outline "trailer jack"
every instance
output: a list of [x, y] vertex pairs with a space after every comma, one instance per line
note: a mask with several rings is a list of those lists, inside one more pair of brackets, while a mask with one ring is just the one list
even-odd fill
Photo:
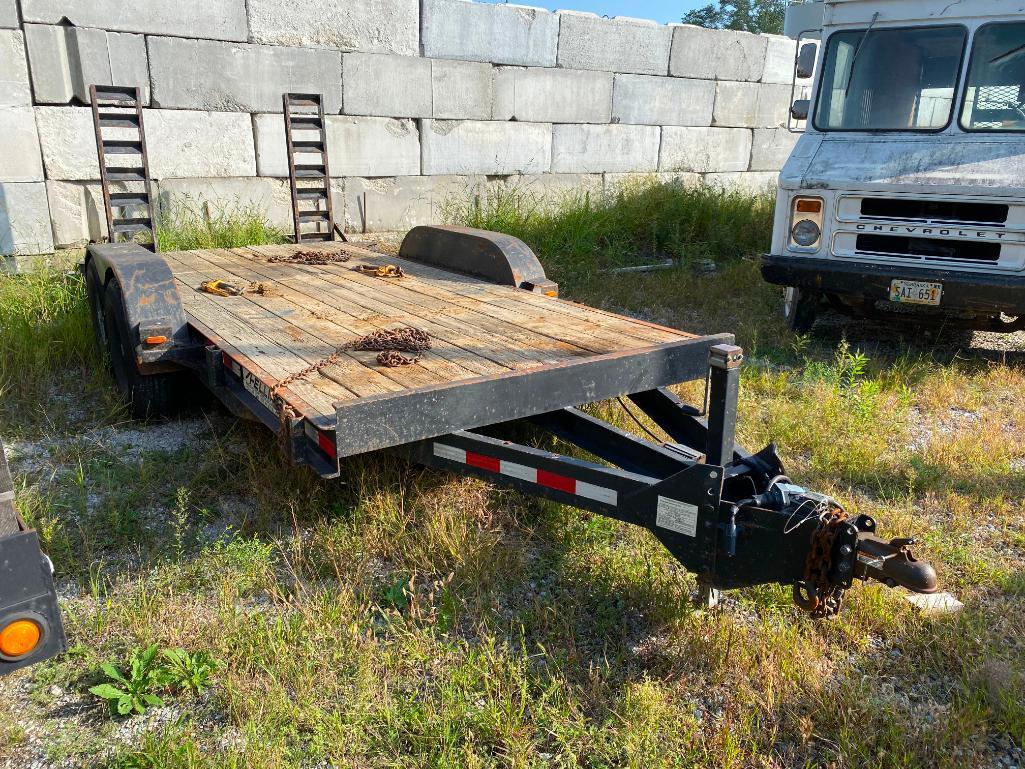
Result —
[[[735, 444], [735, 421], [742, 350], [731, 345], [711, 347], [707, 415], [661, 388], [628, 395], [629, 400], [673, 440], [664, 444], [638, 437], [572, 407], [490, 427], [463, 431], [393, 449], [417, 462], [477, 477], [649, 529], [686, 569], [696, 574], [702, 587], [732, 589], [770, 583], [792, 587], [796, 604], [818, 618], [838, 613], [843, 595], [855, 579], [873, 580], [925, 594], [938, 590], [935, 570], [911, 554], [911, 539], [879, 539], [874, 519], [865, 515], [850, 517], [836, 500], [797, 486], [787, 476], [773, 444], [752, 455]], [[545, 450], [554, 436], [602, 461], [586, 460]], [[547, 435], [529, 446], [519, 442], [525, 422]]]

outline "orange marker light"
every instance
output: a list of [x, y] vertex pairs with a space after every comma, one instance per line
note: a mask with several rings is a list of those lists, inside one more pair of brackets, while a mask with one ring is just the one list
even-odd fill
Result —
[[822, 209], [822, 201], [817, 199], [798, 199], [796, 203], [796, 212], [803, 213], [819, 213]]
[[10, 658], [23, 656], [35, 649], [39, 642], [42, 634], [40, 626], [36, 622], [25, 619], [20, 619], [12, 622], [0, 630], [0, 653]]
[[146, 337], [144, 341], [148, 345], [158, 345], [167, 342], [167, 337], [162, 335], [158, 336], [150, 336]]

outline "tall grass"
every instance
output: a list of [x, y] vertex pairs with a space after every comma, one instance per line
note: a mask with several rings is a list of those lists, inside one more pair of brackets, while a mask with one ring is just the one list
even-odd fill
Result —
[[167, 251], [215, 248], [235, 248], [256, 245], [285, 243], [288, 239], [286, 233], [266, 220], [264, 212], [258, 207], [238, 204], [213, 206], [207, 202], [183, 196], [162, 207], [157, 229], [161, 249]]
[[767, 249], [771, 240], [773, 205], [772, 197], [710, 187], [688, 187], [675, 183], [661, 183], [655, 178], [622, 186], [616, 194], [571, 193], [549, 198], [520, 189], [501, 187], [448, 204], [446, 219], [468, 226], [507, 233], [523, 239], [542, 258], [552, 277], [562, 281], [601, 269], [669, 258], [685, 262], [699, 258], [725, 262]]
[[93, 364], [97, 361], [92, 336], [83, 282], [77, 273], [48, 269], [22, 275], [0, 275], [0, 402], [8, 395], [38, 395], [41, 386], [58, 370], [78, 365]]

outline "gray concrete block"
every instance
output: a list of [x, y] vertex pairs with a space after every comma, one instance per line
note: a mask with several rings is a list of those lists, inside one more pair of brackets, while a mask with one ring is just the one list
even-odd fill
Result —
[[552, 125], [544, 123], [423, 120], [421, 124], [422, 173], [426, 175], [442, 175], [540, 173], [548, 171], [551, 165], [552, 141]]
[[757, 81], [761, 79], [764, 67], [767, 43], [766, 36], [728, 30], [716, 30], [687, 25], [674, 26], [672, 49], [669, 71], [672, 76], [683, 77], [743, 81]]
[[662, 131], [662, 139], [659, 160], [659, 170], [664, 172], [683, 171], [703, 173], [747, 170], [750, 156], [752, 134], [750, 130], [737, 128], [665, 127]]
[[796, 48], [796, 41], [780, 35], [764, 35], [767, 46], [761, 80], [764, 83], [790, 84], [794, 76]]
[[414, 56], [419, 54], [419, 0], [306, 0], [248, 0], [249, 21], [253, 41], [268, 44], [396, 54]]
[[394, 117], [431, 117], [433, 108], [432, 61], [424, 58], [378, 54], [350, 53], [343, 56], [342, 74], [345, 114]]
[[528, 122], [587, 123], [608, 123], [611, 118], [613, 81], [612, 73], [579, 70], [544, 68], [519, 68], [503, 67], [496, 70], [494, 118], [498, 120], [515, 120]]
[[43, 169], [35, 119], [32, 107], [2, 107], [0, 111], [0, 136], [3, 140], [3, 148], [0, 152], [0, 180], [8, 182], [34, 182], [43, 180]]
[[801, 134], [784, 128], [760, 128], [753, 132], [752, 148], [749, 171], [777, 171], [781, 169], [789, 156]]
[[778, 172], [727, 172], [705, 174], [703, 180], [705, 185], [728, 192], [738, 192], [755, 195], [774, 195], [777, 186]]
[[20, 31], [2, 29], [0, 33], [0, 107], [31, 106], [32, 100], [29, 84], [28, 67], [24, 37]]
[[753, 127], [758, 124], [757, 118], [760, 84], [748, 82], [718, 81], [715, 85], [715, 103], [713, 111], [713, 125], [729, 127]]
[[290, 191], [287, 180], [257, 177], [236, 178], [203, 178], [163, 179], [157, 183], [157, 206], [160, 211], [169, 211], [176, 205], [185, 206], [211, 216], [236, 211], [254, 212], [272, 225], [290, 232], [293, 226]]
[[[759, 87], [756, 117], [756, 127], [776, 127], [787, 126], [790, 106], [791, 106], [791, 84], [764, 84]], [[802, 98], [800, 90], [794, 95], [795, 99]]]
[[[327, 120], [327, 137], [330, 170], [333, 176], [385, 176], [418, 175], [420, 171], [420, 145], [418, 133], [414, 121], [374, 117], [330, 116]], [[282, 115], [261, 114], [254, 117], [259, 176], [287, 177], [288, 173]], [[302, 133], [296, 132], [294, 138], [302, 138]]]
[[176, 0], [172, 3], [152, 0], [21, 0], [23, 22], [57, 24], [66, 18], [72, 26], [152, 34], [235, 41], [246, 41], [248, 37], [245, 0]]
[[0, 0], [0, 28], [18, 28], [19, 24], [19, 17], [16, 0]]
[[346, 232], [406, 231], [418, 225], [443, 223], [447, 208], [463, 205], [484, 188], [486, 182], [483, 176], [447, 176], [405, 176], [378, 179], [348, 178], [344, 180], [343, 200], [335, 199], [336, 219], [340, 210], [344, 210], [344, 223]]
[[31, 183], [13, 183], [5, 181], [0, 183], [0, 255], [37, 254], [49, 253], [53, 251], [53, 243], [45, 184], [41, 182]]
[[184, 109], [255, 112], [281, 111], [283, 92], [323, 93], [325, 112], [336, 113], [341, 109], [341, 54], [332, 51], [194, 40], [153, 36], [148, 39], [154, 106]]
[[624, 18], [603, 19], [593, 14], [568, 11], [559, 11], [560, 27], [558, 53], [558, 63], [560, 67], [640, 74], [663, 75], [667, 74], [673, 34], [672, 28], [645, 20]]
[[45, 183], [54, 245], [57, 248], [78, 247], [107, 237], [107, 231], [101, 185], [97, 182], [75, 182], [50, 180]]
[[149, 75], [145, 39], [143, 35], [61, 26], [27, 24], [25, 28], [35, 101], [44, 104], [66, 104], [75, 100], [88, 104], [90, 84], [139, 86], [143, 103], [149, 103]]
[[[163, 110], [144, 110], [144, 117], [152, 178], [236, 176], [255, 176], [256, 168], [251, 118], [248, 114]], [[99, 178], [99, 174], [91, 112], [88, 108], [66, 107], [38, 107], [35, 111], [41, 149], [48, 179], [63, 180], [91, 180]]]
[[706, 126], [711, 124], [716, 85], [710, 81], [626, 74], [616, 75], [613, 102], [613, 121], [628, 124]]
[[552, 171], [574, 173], [619, 172], [654, 172], [658, 167], [660, 128], [653, 126], [627, 125], [556, 125], [553, 134]]
[[432, 71], [433, 117], [439, 119], [463, 119], [488, 120], [492, 118], [492, 104], [494, 100], [494, 69], [488, 64], [475, 62], [451, 60], [431, 60]]
[[546, 10], [515, 5], [497, 5], [469, 2], [465, 0], [423, 0], [422, 15], [422, 39], [423, 55], [434, 58], [459, 59], [510, 65], [551, 67], [556, 65], [559, 34], [559, 21], [556, 15]]

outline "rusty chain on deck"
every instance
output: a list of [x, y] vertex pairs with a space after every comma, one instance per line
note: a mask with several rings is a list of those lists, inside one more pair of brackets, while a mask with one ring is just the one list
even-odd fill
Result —
[[[420, 354], [432, 348], [432, 340], [429, 333], [413, 326], [397, 329], [382, 329], [347, 343], [328, 356], [278, 381], [270, 390], [271, 401], [279, 404], [279, 429], [277, 435], [280, 447], [286, 456], [290, 456], [288, 449], [288, 439], [291, 429], [291, 423], [297, 416], [295, 410], [286, 402], [281, 394], [282, 390], [291, 384], [336, 363], [348, 350], [369, 351], [379, 351], [377, 361], [381, 366], [394, 367], [416, 364], [421, 358]], [[406, 356], [403, 352], [417, 353], [414, 357]]]
[[268, 263], [290, 263], [306, 265], [325, 265], [335, 263], [342, 263], [350, 260], [350, 255], [342, 253], [333, 253], [321, 251], [309, 250], [301, 250], [283, 255], [275, 255], [268, 258]]

